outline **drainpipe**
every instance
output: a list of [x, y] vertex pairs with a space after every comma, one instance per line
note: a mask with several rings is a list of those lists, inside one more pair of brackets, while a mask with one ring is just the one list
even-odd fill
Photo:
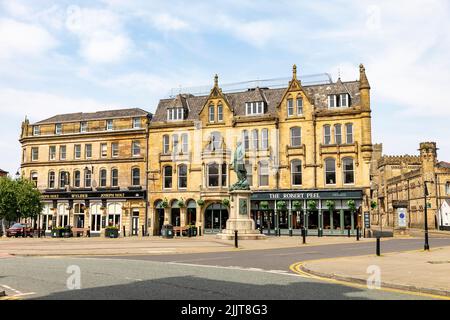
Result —
[[148, 230], [148, 207], [149, 203], [148, 194], [149, 190], [148, 189], [149, 169], [149, 133], [150, 117], [151, 116], [147, 115], [147, 119], [148, 121], [146, 127], [146, 155], [145, 153], [146, 161], [146, 165], [145, 186], [145, 194], [144, 198], [145, 202], [145, 218], [144, 229], [144, 233], [147, 237], [149, 235]]
[[313, 144], [314, 144], [313, 155], [314, 165], [313, 163], [314, 171], [314, 189], [317, 189], [317, 145], [316, 126], [316, 122], [315, 115], [314, 112], [312, 116], [313, 126]]

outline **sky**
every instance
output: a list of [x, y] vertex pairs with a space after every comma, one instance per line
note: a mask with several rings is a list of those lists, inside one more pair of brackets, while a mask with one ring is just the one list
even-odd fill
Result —
[[134, 107], [154, 111], [160, 98], [166, 98], [171, 88], [197, 86], [212, 86], [214, 74], [219, 74], [219, 83], [231, 83], [249, 80], [291, 77], [293, 64], [297, 65], [299, 76], [328, 72], [335, 81], [339, 74], [344, 81], [357, 80], [359, 73], [358, 65], [363, 62], [371, 86], [372, 112], [372, 139], [374, 143], [383, 143], [384, 154], [417, 154], [420, 141], [437, 141], [439, 160], [450, 161], [450, 5], [447, 0], [307, 1], [252, 1], [248, 0], [208, 1], [100, 0], [94, 1], [0, 0], [0, 168], [14, 174], [20, 166], [20, 145], [18, 141], [21, 124], [26, 115], [32, 123], [57, 114]]

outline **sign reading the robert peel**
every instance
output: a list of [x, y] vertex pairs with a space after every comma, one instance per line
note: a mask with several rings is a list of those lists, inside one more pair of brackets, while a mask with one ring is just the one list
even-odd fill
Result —
[[305, 199], [303, 200], [315, 199], [319, 200], [324, 199], [362, 199], [362, 190], [329, 191], [329, 190], [324, 191], [318, 190], [306, 191], [308, 190], [300, 190], [298, 191], [272, 192], [254, 192], [251, 197], [252, 200], [300, 200]]

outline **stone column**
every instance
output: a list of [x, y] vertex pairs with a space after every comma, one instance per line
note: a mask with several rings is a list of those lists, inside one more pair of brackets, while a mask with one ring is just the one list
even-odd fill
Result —
[[171, 224], [172, 220], [171, 222], [171, 208], [164, 208], [164, 224]]
[[180, 227], [182, 227], [186, 226], [187, 220], [187, 208], [185, 207], [181, 208], [180, 209]]
[[288, 218], [289, 236], [292, 236], [293, 235], [292, 226], [292, 201], [289, 201], [288, 216]]
[[344, 234], [345, 232], [344, 214], [344, 209], [340, 209], [340, 220], [341, 234]]

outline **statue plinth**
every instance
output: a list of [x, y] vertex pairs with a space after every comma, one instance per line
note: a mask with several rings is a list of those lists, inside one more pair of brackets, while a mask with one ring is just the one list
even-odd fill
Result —
[[251, 207], [250, 206], [250, 200], [252, 192], [249, 190], [235, 190], [230, 192], [230, 207], [229, 218], [226, 223], [226, 228], [219, 234], [216, 237], [220, 239], [230, 240], [234, 239], [236, 229], [238, 232], [238, 239], [245, 240], [251, 240], [266, 239], [265, 235], [260, 234], [259, 230], [255, 230], [255, 223], [250, 214]]

